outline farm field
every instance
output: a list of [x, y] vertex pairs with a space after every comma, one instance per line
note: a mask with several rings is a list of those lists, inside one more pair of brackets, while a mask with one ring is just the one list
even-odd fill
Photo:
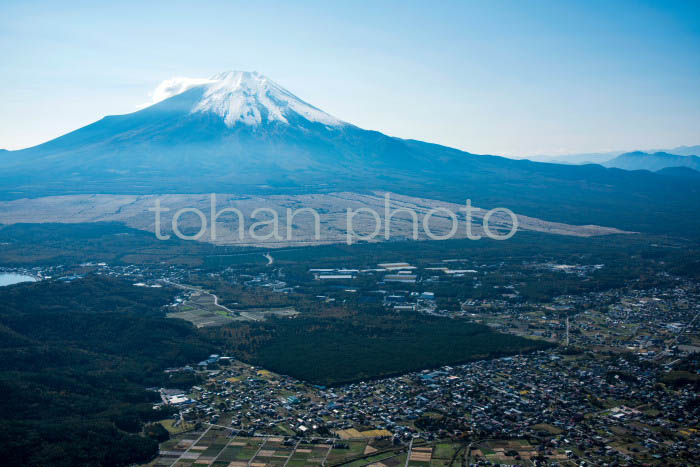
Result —
[[180, 288], [192, 291], [192, 295], [177, 307], [175, 312], [168, 313], [168, 317], [188, 321], [198, 328], [222, 326], [237, 321], [261, 321], [271, 316], [280, 317], [290, 317], [299, 314], [293, 307], [264, 307], [241, 310], [229, 308], [218, 303], [218, 297], [212, 293], [206, 291], [199, 288], [172, 283]]
[[[198, 430], [175, 434], [173, 438], [161, 444], [159, 456], [146, 466], [151, 467], [184, 467], [203, 465], [210, 465], [220, 467], [243, 467], [248, 465], [263, 466], [298, 467], [318, 465], [339, 466], [369, 465], [374, 462], [381, 462], [389, 466], [406, 465], [406, 448], [401, 446], [394, 447], [389, 439], [381, 438], [370, 439], [336, 440], [316, 438], [299, 441], [279, 436], [239, 436], [231, 429], [216, 425], [210, 425]], [[419, 446], [413, 450], [408, 466], [442, 465], [438, 457], [448, 452], [443, 449], [434, 455], [435, 448], [431, 446]], [[430, 461], [433, 457], [438, 463], [433, 465]]]

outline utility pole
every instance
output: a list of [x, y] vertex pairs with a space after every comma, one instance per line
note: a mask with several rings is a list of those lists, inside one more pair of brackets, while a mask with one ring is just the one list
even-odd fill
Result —
[[568, 347], [569, 345], [569, 334], [570, 326], [569, 317], [567, 313], [566, 322], [566, 330], [565, 343], [565, 347]]

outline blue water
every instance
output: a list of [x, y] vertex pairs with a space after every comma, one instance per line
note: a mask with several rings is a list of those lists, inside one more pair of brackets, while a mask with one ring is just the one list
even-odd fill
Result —
[[0, 273], [0, 286], [5, 286], [19, 283], [24, 282], [35, 282], [36, 280], [34, 277], [26, 275], [13, 273]]

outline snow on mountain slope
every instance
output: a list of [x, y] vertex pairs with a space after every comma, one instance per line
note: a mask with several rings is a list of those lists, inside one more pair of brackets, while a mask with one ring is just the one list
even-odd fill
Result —
[[275, 122], [286, 124], [300, 117], [308, 121], [334, 127], [341, 126], [343, 122], [300, 99], [267, 77], [256, 72], [231, 71], [218, 74], [209, 79], [187, 78], [175, 78], [165, 81], [158, 86], [153, 94], [154, 104], [194, 88], [201, 88], [203, 97], [191, 108], [191, 113], [212, 113], [220, 116], [228, 127], [234, 127], [239, 123], [250, 126]]

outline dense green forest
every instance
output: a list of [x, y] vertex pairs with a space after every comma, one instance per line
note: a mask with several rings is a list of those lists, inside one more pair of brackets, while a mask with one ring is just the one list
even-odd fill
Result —
[[227, 338], [232, 352], [244, 359], [271, 370], [317, 384], [330, 385], [400, 374], [421, 369], [438, 367], [447, 364], [456, 364], [478, 359], [503, 356], [551, 347], [549, 343], [494, 332], [485, 326], [464, 321], [407, 313], [398, 313], [375, 310], [349, 313], [339, 316], [304, 315], [294, 319], [273, 319], [268, 322], [229, 326], [211, 331], [219, 338]]
[[149, 386], [176, 386], [181, 381], [169, 381], [163, 370], [167, 367], [196, 361], [215, 349], [212, 345], [203, 341], [192, 326], [182, 321], [167, 319], [160, 308], [173, 298], [171, 290], [137, 288], [124, 281], [95, 276], [71, 282], [49, 281], [0, 288], [0, 394], [0, 457], [3, 465], [30, 466], [123, 465], [150, 460], [157, 452], [157, 441], [139, 434], [143, 423], [164, 418], [170, 414], [169, 409], [154, 411], [151, 406], [160, 399], [156, 392], [145, 390]]
[[205, 243], [180, 240], [174, 237], [167, 241], [158, 240], [153, 233], [134, 229], [115, 222], [63, 224], [60, 223], [0, 225], [0, 264], [8, 266], [13, 265], [51, 265], [64, 264], [73, 265], [88, 261], [106, 261], [112, 264], [176, 264], [186, 266], [196, 266], [201, 264], [207, 255], [233, 254], [252, 250], [238, 247], [223, 247]]

